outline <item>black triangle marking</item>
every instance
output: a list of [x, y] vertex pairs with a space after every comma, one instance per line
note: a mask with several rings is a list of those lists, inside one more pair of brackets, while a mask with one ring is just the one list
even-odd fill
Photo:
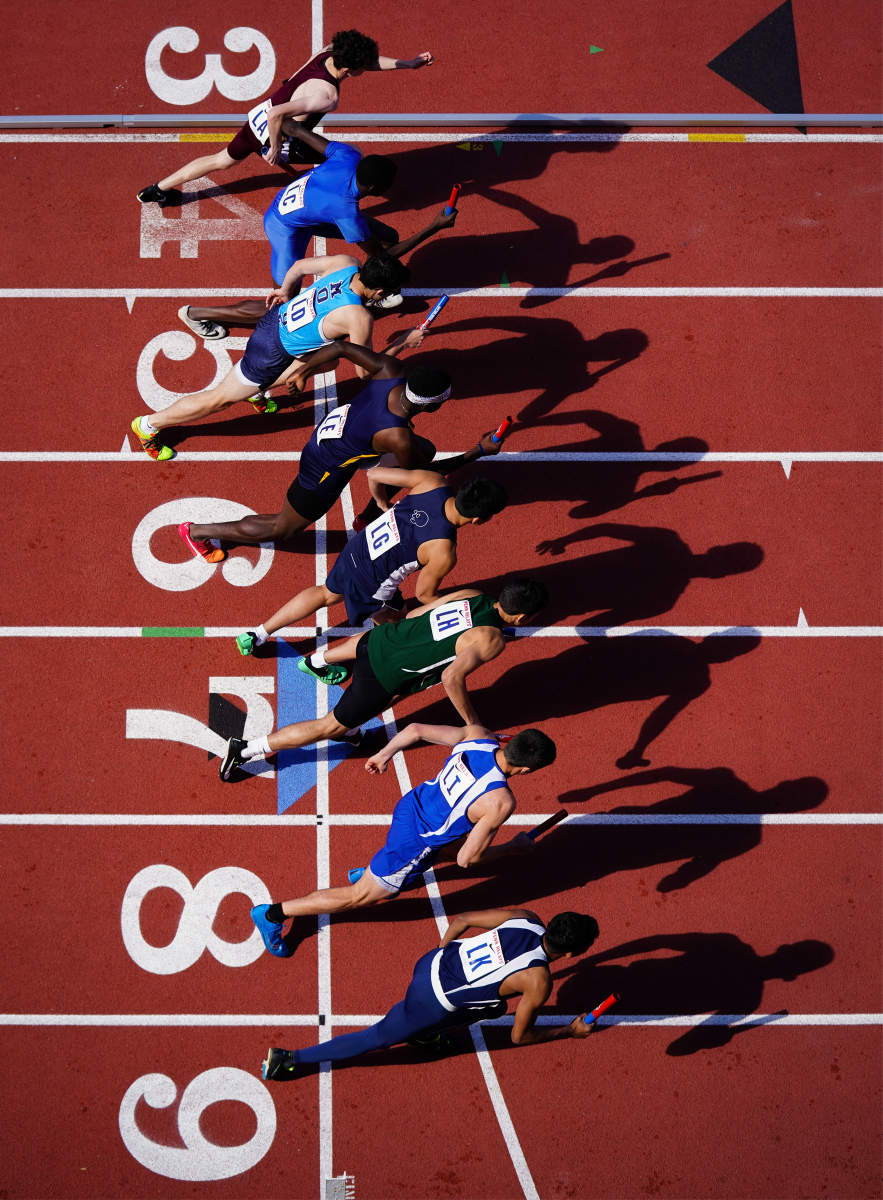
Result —
[[758, 23], [707, 64], [708, 68], [772, 112], [783, 113], [803, 113], [804, 109], [791, 0], [786, 1]]
[[[246, 714], [223, 695], [216, 693], [209, 693], [209, 717], [208, 724], [210, 729], [221, 736], [225, 741], [232, 737], [243, 737]], [[211, 752], [207, 752], [209, 760], [218, 757]]]

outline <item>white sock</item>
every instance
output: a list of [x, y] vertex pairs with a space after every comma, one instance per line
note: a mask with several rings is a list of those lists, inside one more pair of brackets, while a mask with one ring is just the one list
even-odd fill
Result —
[[311, 666], [318, 668], [323, 667], [327, 665], [325, 654], [326, 654], [326, 648], [321, 648], [311, 655], [309, 661]]
[[262, 624], [252, 631], [256, 636], [256, 645], [262, 645], [267, 642], [270, 636], [270, 635]]
[[148, 417], [142, 415], [139, 419], [139, 427], [142, 433], [149, 435], [155, 435], [159, 430], [154, 426]]
[[245, 761], [260, 757], [265, 757], [273, 753], [269, 745], [268, 737], [265, 737], [248, 741], [241, 751], [242, 756]]

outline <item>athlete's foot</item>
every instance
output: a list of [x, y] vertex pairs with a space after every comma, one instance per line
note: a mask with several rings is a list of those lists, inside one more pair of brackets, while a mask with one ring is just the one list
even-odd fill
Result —
[[137, 198], [142, 204], [153, 203], [163, 206], [167, 204], [170, 198], [169, 193], [160, 188], [158, 184], [154, 183], [144, 188], [137, 193]]
[[218, 322], [206, 320], [196, 320], [189, 315], [189, 306], [185, 305], [178, 310], [178, 317], [189, 330], [205, 340], [215, 340], [227, 338], [229, 331], [225, 326]]
[[255, 395], [248, 398], [248, 402], [252, 405], [257, 412], [270, 415], [275, 414], [278, 410], [278, 405], [276, 401], [265, 392], [259, 392]]
[[266, 903], [252, 907], [250, 914], [255, 925], [261, 934], [264, 944], [269, 953], [278, 957], [290, 957], [293, 952], [292, 948], [284, 941], [282, 933], [284, 925], [269, 920], [266, 915], [269, 907]]
[[132, 431], [136, 436], [142, 448], [148, 456], [157, 461], [166, 461], [175, 457], [175, 451], [170, 447], [161, 443], [157, 432], [150, 434], [142, 432], [140, 424], [141, 417], [136, 417], [131, 424]]
[[294, 1053], [280, 1048], [270, 1047], [267, 1053], [267, 1057], [262, 1063], [261, 1075], [264, 1080], [279, 1081], [290, 1081], [295, 1078], [296, 1066]]
[[178, 533], [195, 557], [201, 557], [211, 564], [219, 563], [226, 558], [226, 551], [213, 546], [208, 540], [195, 538], [191, 534], [191, 522], [183, 522], [178, 527]]
[[343, 683], [350, 675], [350, 668], [343, 664], [328, 664], [318, 667], [313, 666], [307, 657], [303, 657], [297, 662], [298, 669], [327, 685], [334, 685]]

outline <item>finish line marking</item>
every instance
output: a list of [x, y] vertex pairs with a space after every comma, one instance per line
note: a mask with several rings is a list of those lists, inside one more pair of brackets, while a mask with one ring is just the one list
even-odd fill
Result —
[[[320, 824], [315, 814], [286, 813], [281, 815], [257, 814], [142, 814], [120, 813], [0, 813], [0, 827], [25, 826], [87, 827], [162, 826], [235, 827], [266, 826], [289, 829], [294, 826], [353, 827], [390, 826], [391, 814], [324, 814]], [[649, 813], [572, 813], [561, 825], [561, 829], [573, 825], [609, 826], [752, 826], [868, 826], [883, 825], [883, 813], [756, 813], [662, 814]], [[513, 813], [506, 825], [532, 826], [552, 813]]]
[[[875, 287], [732, 285], [717, 286], [605, 287], [548, 287], [534, 286], [478, 287], [439, 286], [431, 288], [402, 288], [402, 295], [407, 296], [437, 298], [441, 291], [453, 298], [538, 297], [655, 298], [883, 298], [883, 288]], [[179, 300], [184, 295], [196, 297], [228, 297], [232, 295], [253, 298], [264, 298], [268, 291], [267, 287], [229, 287], [198, 288], [181, 287], [163, 288], [112, 287], [102, 288], [0, 288], [0, 299], [101, 299], [170, 298]]]
[[[475, 145], [501, 143], [553, 144], [558, 143], [690, 143], [716, 141], [740, 143], [805, 145], [809, 143], [883, 143], [883, 134], [867, 133], [808, 133], [804, 135], [780, 132], [758, 133], [705, 134], [673, 132], [638, 133], [594, 132], [526, 133], [489, 133], [458, 131], [395, 133], [374, 132], [350, 133], [329, 130], [321, 124], [316, 131], [341, 142], [460, 144]], [[218, 118], [216, 125], [223, 126], [230, 122], [230, 129], [220, 128], [209, 133], [154, 132], [150, 133], [1, 133], [0, 143], [21, 144], [46, 143], [139, 143], [144, 144], [210, 142], [221, 144], [228, 142], [238, 129], [232, 116]]]
[[[626, 451], [594, 452], [540, 450], [518, 452], [504, 451], [485, 460], [488, 464], [499, 463], [648, 463], [673, 463], [694, 464], [715, 462], [730, 463], [777, 463], [785, 467], [787, 476], [795, 462], [814, 463], [870, 463], [883, 462], [883, 451], [722, 451], [718, 452]], [[58, 462], [81, 463], [103, 462], [146, 465], [152, 461], [147, 455], [135, 455], [128, 451], [0, 451], [0, 463], [39, 463]], [[180, 451], [176, 456], [176, 461], [193, 462], [299, 462], [301, 451]], [[450, 450], [438, 451], [439, 462], [459, 452]]]
[[[800, 623], [792, 626], [667, 626], [645, 625], [605, 626], [596, 625], [574, 626], [518, 627], [513, 630], [516, 637], [573, 638], [647, 636], [702, 638], [713, 636], [742, 637], [826, 638], [849, 637], [883, 638], [883, 626], [813, 626]], [[147, 633], [147, 627], [96, 627], [0, 626], [0, 637], [73, 638], [139, 638], [147, 636], [188, 636], [210, 638], [233, 638], [241, 631], [241, 627], [211, 627], [160, 631], [154, 627]], [[294, 639], [315, 638], [316, 626], [282, 628], [273, 636]], [[350, 636], [363, 630], [345, 626], [332, 626], [322, 632], [331, 637]]]

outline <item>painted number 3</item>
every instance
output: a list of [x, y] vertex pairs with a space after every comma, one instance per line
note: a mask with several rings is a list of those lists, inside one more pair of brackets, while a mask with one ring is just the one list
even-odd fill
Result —
[[255, 70], [245, 75], [231, 75], [221, 66], [221, 54], [204, 54], [205, 67], [198, 76], [183, 79], [168, 75], [163, 69], [161, 61], [164, 50], [169, 49], [178, 54], [189, 55], [199, 47], [199, 35], [190, 27], [174, 26], [161, 31], [150, 41], [145, 58], [145, 71], [149, 86], [158, 98], [168, 104], [183, 106], [195, 104], [205, 99], [214, 86], [227, 99], [241, 101], [254, 99], [269, 92], [275, 76], [276, 60], [272, 44], [265, 35], [250, 27], [234, 27], [224, 35], [224, 46], [230, 53], [241, 54], [255, 48], [259, 51], [259, 62]]

